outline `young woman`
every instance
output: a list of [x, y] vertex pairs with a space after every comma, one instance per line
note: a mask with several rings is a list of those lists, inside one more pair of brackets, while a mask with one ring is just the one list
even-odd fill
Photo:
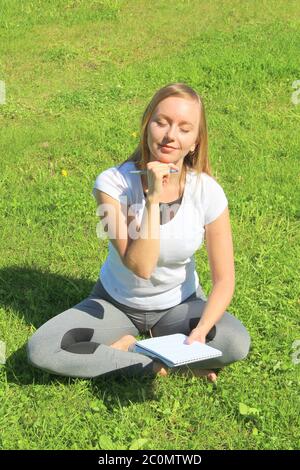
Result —
[[[89, 296], [76, 305], [49, 320], [36, 331], [28, 342], [28, 359], [32, 365], [55, 374], [76, 377], [95, 377], [113, 372], [130, 376], [149, 374], [168, 375], [168, 368], [146, 356], [133, 352], [136, 337], [140, 332], [156, 336], [181, 333], [188, 335], [188, 342], [199, 341], [221, 350], [223, 356], [191, 364], [189, 368], [196, 375], [207, 376], [209, 380], [216, 381], [216, 371], [247, 356], [250, 344], [249, 334], [239, 320], [226, 311], [234, 292], [235, 280], [233, 246], [227, 198], [221, 186], [211, 175], [207, 149], [208, 141], [204, 104], [197, 92], [184, 83], [172, 83], [158, 90], [146, 108], [142, 119], [139, 145], [129, 159], [120, 165], [107, 169], [98, 175], [92, 193], [96, 199], [102, 227], [110, 239], [108, 256], [100, 271], [99, 277]], [[212, 289], [208, 299], [204, 296], [195, 267], [194, 254], [205, 239], [212, 279]], [[142, 169], [142, 173], [132, 173]]]

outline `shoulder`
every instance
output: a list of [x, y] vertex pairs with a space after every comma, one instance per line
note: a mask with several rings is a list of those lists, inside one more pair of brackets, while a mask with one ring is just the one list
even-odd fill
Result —
[[204, 172], [198, 174], [194, 172], [192, 175], [192, 177], [195, 182], [196, 187], [201, 191], [201, 199], [204, 200], [204, 199], [217, 197], [221, 195], [225, 195], [224, 190], [221, 184], [215, 177], [211, 176]]
[[224, 210], [228, 205], [228, 200], [226, 195], [222, 186], [215, 178], [211, 176], [206, 173], [202, 173], [203, 188], [201, 201], [202, 201], [205, 217], [205, 226], [218, 218], [218, 217]]
[[127, 195], [131, 186], [131, 179], [132, 175], [128, 172], [135, 167], [134, 162], [125, 162], [125, 163], [105, 169], [105, 170], [98, 174], [95, 181], [92, 193], [95, 197], [95, 190], [100, 190], [116, 198]]
[[201, 172], [201, 176], [202, 180], [203, 181], [205, 186], [208, 188], [222, 187], [219, 181], [214, 177], [204, 172]]
[[197, 173], [195, 170], [188, 170], [187, 175], [187, 179], [186, 181], [191, 187], [195, 187], [194, 186], [199, 190], [200, 188], [205, 191], [207, 192], [215, 190], [223, 190], [222, 185], [217, 180], [215, 177], [211, 176], [204, 172]]
[[197, 206], [204, 216], [204, 226], [215, 220], [224, 210], [228, 204], [228, 200], [221, 184], [213, 177], [204, 172], [198, 173], [194, 171], [189, 171], [188, 174], [189, 192]]
[[132, 170], [136, 170], [137, 169], [134, 162], [130, 161], [126, 161], [114, 167], [121, 175], [126, 176], [130, 175], [130, 171]]

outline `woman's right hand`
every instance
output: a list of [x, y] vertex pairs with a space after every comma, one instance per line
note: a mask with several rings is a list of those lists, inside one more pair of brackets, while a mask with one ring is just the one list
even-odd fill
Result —
[[147, 198], [155, 202], [159, 202], [163, 194], [164, 188], [165, 190], [169, 182], [170, 174], [170, 168], [173, 168], [179, 171], [179, 168], [175, 164], [171, 163], [164, 163], [157, 161], [152, 161], [147, 163], [147, 169], [148, 189]]

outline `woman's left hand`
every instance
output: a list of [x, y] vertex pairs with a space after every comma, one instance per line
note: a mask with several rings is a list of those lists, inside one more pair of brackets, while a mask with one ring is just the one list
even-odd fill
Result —
[[191, 344], [195, 341], [198, 341], [205, 344], [206, 334], [201, 328], [196, 328], [198, 327], [194, 328], [186, 339], [185, 342], [185, 344]]

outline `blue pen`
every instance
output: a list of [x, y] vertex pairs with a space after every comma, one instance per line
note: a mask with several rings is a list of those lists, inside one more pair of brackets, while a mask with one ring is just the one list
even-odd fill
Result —
[[[129, 171], [129, 173], [134, 174], [146, 174], [147, 172], [147, 170], [131, 170], [133, 171]], [[178, 173], [178, 170], [174, 169], [175, 168], [170, 168], [169, 174], [170, 173]]]

